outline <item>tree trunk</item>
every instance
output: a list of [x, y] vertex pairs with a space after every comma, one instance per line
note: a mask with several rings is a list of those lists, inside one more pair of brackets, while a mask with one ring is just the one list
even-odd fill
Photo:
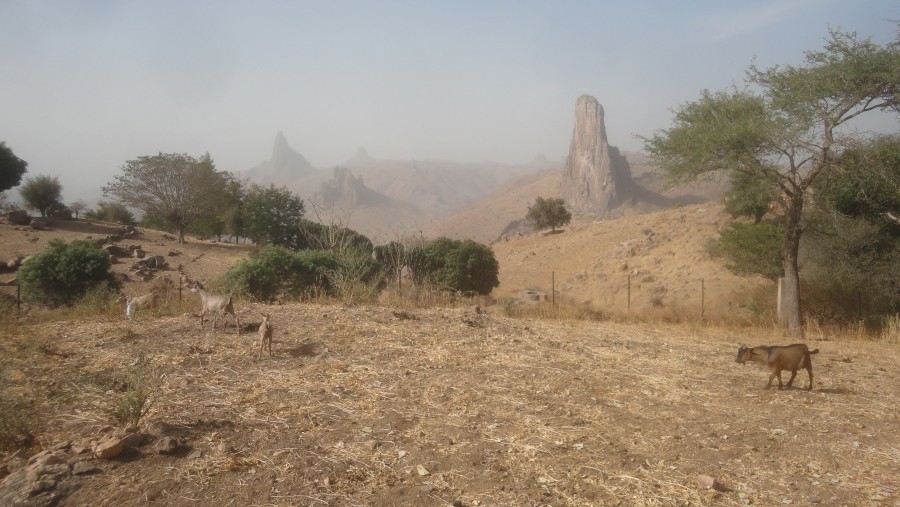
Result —
[[783, 265], [784, 269], [784, 278], [783, 291], [781, 295], [784, 311], [782, 315], [783, 321], [793, 333], [800, 337], [804, 336], [800, 297], [800, 286], [798, 262], [798, 256], [801, 233], [801, 219], [803, 203], [802, 199], [792, 198], [787, 201], [785, 209], [785, 233]]
[[177, 227], [178, 237], [178, 242], [179, 244], [183, 244], [185, 243], [184, 239], [184, 235], [185, 227], [183, 226], [179, 226]]

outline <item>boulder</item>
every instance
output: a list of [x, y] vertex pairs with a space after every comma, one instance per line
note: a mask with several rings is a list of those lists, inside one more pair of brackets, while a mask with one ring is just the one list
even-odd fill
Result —
[[31, 219], [27, 211], [23, 210], [13, 210], [6, 214], [8, 222], [14, 225], [24, 226], [30, 224]]

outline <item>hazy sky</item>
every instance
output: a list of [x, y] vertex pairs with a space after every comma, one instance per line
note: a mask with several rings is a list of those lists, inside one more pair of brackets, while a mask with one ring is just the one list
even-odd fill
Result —
[[670, 126], [671, 108], [698, 97], [700, 89], [721, 89], [740, 82], [755, 55], [760, 66], [801, 62], [804, 50], [821, 48], [829, 25], [870, 37], [881, 44], [893, 39], [900, 6], [897, 0], [613, 1], [364, 1], [82, 1], [0, 0], [0, 139], [29, 164], [29, 175], [47, 174], [61, 178], [65, 200], [94, 199], [127, 159], [164, 152], [210, 153], [220, 170], [243, 171], [267, 159], [278, 131], [316, 167], [330, 167], [348, 160], [361, 145], [375, 158], [525, 163], [539, 153], [558, 160], [568, 153], [575, 101], [583, 93], [594, 95], [604, 106], [610, 143], [629, 150], [641, 147], [634, 137]]

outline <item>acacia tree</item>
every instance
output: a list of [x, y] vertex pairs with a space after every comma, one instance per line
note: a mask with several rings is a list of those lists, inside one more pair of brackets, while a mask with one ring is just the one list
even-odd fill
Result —
[[27, 170], [27, 162], [17, 157], [5, 142], [0, 142], [0, 192], [7, 190], [19, 185], [23, 176]]
[[571, 213], [566, 209], [564, 200], [560, 198], [547, 198], [537, 197], [533, 205], [529, 206], [526, 216], [526, 220], [530, 222], [536, 230], [551, 228], [551, 232], [555, 232], [555, 228], [568, 224], [571, 220]]
[[208, 153], [198, 160], [186, 154], [160, 154], [153, 156], [142, 156], [134, 160], [130, 160], [121, 168], [124, 174], [115, 177], [115, 181], [102, 188], [105, 196], [113, 195], [126, 205], [140, 210], [144, 213], [161, 217], [177, 231], [179, 243], [184, 243], [184, 234], [186, 227], [199, 217], [215, 210], [223, 194], [225, 186], [224, 174], [216, 171], [215, 166]]
[[771, 182], [784, 215], [783, 262], [784, 276], [782, 318], [795, 333], [803, 335], [799, 285], [798, 252], [802, 229], [802, 213], [812, 184], [822, 174], [833, 170], [835, 157], [854, 140], [862, 136], [847, 123], [864, 114], [877, 111], [893, 114], [900, 112], [900, 33], [890, 44], [880, 45], [852, 34], [831, 30], [823, 50], [805, 52], [805, 64], [778, 66], [763, 70], [751, 65], [746, 80], [756, 88], [715, 92], [703, 91], [699, 100], [686, 103], [676, 109], [672, 127], [644, 140], [646, 150], [666, 172], [672, 184], [684, 183], [726, 172], [740, 172], [756, 180]]

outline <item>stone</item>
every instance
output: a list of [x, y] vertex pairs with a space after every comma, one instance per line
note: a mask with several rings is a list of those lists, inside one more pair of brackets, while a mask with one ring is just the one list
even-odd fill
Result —
[[171, 437], [161, 437], [155, 444], [154, 448], [158, 454], [163, 455], [172, 455], [178, 452], [178, 451], [182, 446], [180, 442], [176, 439]]
[[609, 146], [604, 121], [604, 111], [597, 99], [589, 95], [583, 95], [576, 101], [575, 116], [575, 124], [570, 149], [563, 170], [563, 174], [559, 189], [559, 193], [569, 208], [599, 216], [606, 216], [631, 198], [634, 186], [628, 162], [615, 146]]
[[7, 220], [10, 224], [22, 226], [29, 225], [31, 221], [29, 214], [24, 210], [14, 210], [6, 213]]
[[94, 464], [82, 461], [74, 464], [72, 468], [72, 474], [77, 475], [86, 475], [91, 474], [98, 473], [102, 470]]
[[105, 436], [94, 446], [94, 455], [100, 459], [111, 459], [117, 457], [123, 452], [124, 448], [122, 441], [120, 438], [113, 436]]

